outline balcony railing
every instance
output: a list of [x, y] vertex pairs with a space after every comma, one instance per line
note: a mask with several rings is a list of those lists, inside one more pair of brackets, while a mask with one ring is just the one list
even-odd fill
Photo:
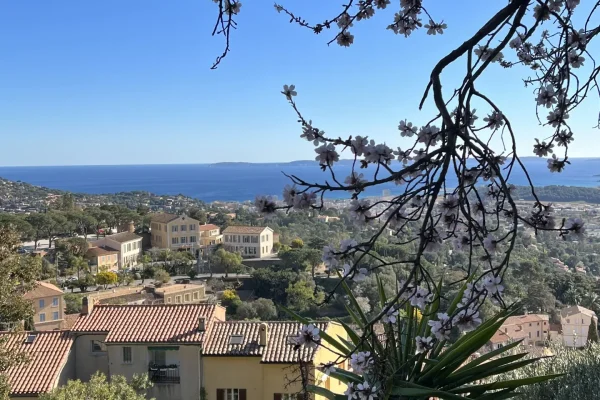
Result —
[[152, 382], [157, 383], [180, 383], [179, 366], [175, 365], [159, 365], [153, 364], [149, 366], [148, 372], [149, 378]]

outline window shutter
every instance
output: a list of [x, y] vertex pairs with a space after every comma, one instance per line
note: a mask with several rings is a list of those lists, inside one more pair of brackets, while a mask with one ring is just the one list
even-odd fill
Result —
[[225, 398], [225, 389], [217, 389], [217, 394], [216, 396], [217, 400], [224, 400]]
[[246, 389], [239, 389], [239, 400], [246, 400]]
[[273, 396], [273, 400], [282, 400], [282, 394], [278, 393], [275, 393]]

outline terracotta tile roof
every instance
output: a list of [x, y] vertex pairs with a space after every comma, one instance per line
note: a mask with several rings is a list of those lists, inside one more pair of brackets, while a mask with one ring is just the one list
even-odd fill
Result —
[[576, 305], [574, 306], [568, 307], [561, 310], [561, 316], [564, 317], [568, 317], [572, 315], [575, 315], [580, 313], [591, 317], [596, 317], [596, 316], [595, 312], [586, 308]]
[[67, 361], [73, 340], [68, 331], [44, 331], [35, 333], [35, 338], [32, 343], [24, 343], [29, 333], [25, 332], [0, 334], [2, 338], [9, 337], [3, 346], [12, 351], [26, 353], [29, 361], [26, 363], [15, 365], [4, 372], [8, 379], [11, 389], [10, 396], [32, 396], [51, 391], [55, 386], [62, 370]]
[[155, 293], [166, 294], [183, 291], [191, 290], [196, 289], [200, 289], [204, 288], [204, 285], [194, 284], [171, 284], [173, 285], [163, 286], [159, 288], [155, 288], [154, 291]]
[[[267, 324], [268, 337], [266, 346], [259, 346], [259, 330], [261, 322], [229, 321], [230, 322], [218, 322], [213, 325], [205, 343], [203, 351], [203, 356], [235, 356], [242, 357], [246, 356], [261, 357], [261, 363], [292, 363], [298, 361], [298, 351], [304, 361], [311, 361], [314, 356], [314, 350], [303, 347], [296, 351], [290, 341], [290, 337], [296, 337], [303, 324], [296, 322], [262, 322]], [[240, 344], [230, 344], [231, 335], [241, 335]], [[327, 331], [328, 322], [314, 323], [321, 330]]]
[[525, 315], [521, 315], [513, 316], [508, 317], [506, 321], [503, 324], [503, 326], [510, 325], [516, 325], [520, 324], [536, 322], [549, 321], [549, 316], [541, 314], [529, 314]]
[[200, 225], [199, 230], [200, 231], [208, 231], [218, 229], [220, 228], [216, 225], [212, 224], [203, 224], [205, 225]]
[[63, 324], [63, 329], [68, 330], [70, 330], [74, 325], [76, 323], [80, 316], [80, 314], [66, 314], [64, 315]]
[[216, 318], [215, 311], [217, 305], [197, 304], [182, 304], [172, 305], [168, 304], [152, 305], [104, 305], [96, 304], [89, 315], [82, 315], [72, 329], [73, 332], [106, 332], [108, 337], [104, 340], [108, 343], [193, 343], [198, 344], [202, 342], [204, 333], [198, 330], [199, 317], [205, 317], [208, 331], [212, 321]]
[[267, 227], [251, 226], [229, 226], [222, 232], [225, 233], [248, 234], [258, 234], [262, 233], [265, 229], [271, 229]]
[[24, 294], [24, 298], [29, 300], [34, 299], [55, 296], [64, 294], [62, 290], [56, 286], [52, 284], [42, 281], [38, 281], [34, 289]]
[[109, 239], [115, 241], [119, 243], [123, 243], [139, 239], [142, 239], [142, 237], [130, 232], [122, 232], [115, 234], [106, 236], [106, 239]]
[[110, 249], [106, 249], [101, 247], [92, 247], [87, 250], [86, 255], [86, 256], [91, 257], [106, 256], [104, 255], [118, 254], [118, 251]]
[[170, 222], [180, 217], [178, 215], [166, 213], [156, 213], [158, 214], [153, 214], [151, 218], [151, 222], [166, 223]]
[[511, 332], [505, 333], [504, 331], [498, 330], [492, 337], [489, 341], [493, 344], [503, 343], [510, 340], [518, 340], [523, 339], [528, 337], [528, 334], [523, 331]]

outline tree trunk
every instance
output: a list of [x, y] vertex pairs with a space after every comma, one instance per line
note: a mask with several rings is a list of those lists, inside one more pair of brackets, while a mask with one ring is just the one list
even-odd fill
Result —
[[38, 244], [39, 239], [37, 238], [35, 238], [34, 243], [34, 249], [37, 250]]

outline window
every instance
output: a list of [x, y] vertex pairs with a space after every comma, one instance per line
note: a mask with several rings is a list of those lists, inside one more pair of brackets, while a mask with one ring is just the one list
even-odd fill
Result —
[[59, 312], [53, 312], [53, 320], [58, 320], [59, 318]]
[[46, 318], [45, 317], [45, 313], [40, 313], [39, 316], [39, 321], [41, 322], [45, 322]]
[[584, 319], [583, 320], [582, 318], [581, 323], [584, 324]]
[[132, 348], [130, 347], [123, 347], [122, 350], [122, 359], [124, 364], [128, 364], [132, 363]]
[[[303, 398], [301, 394], [289, 394], [275, 393], [273, 399], [276, 400], [299, 400]], [[329, 390], [329, 376], [325, 382], [325, 388]]]
[[52, 306], [54, 307], [58, 307], [59, 305], [59, 299], [58, 297], [54, 297], [52, 301]]
[[181, 296], [179, 295], [175, 297], [175, 303], [181, 303]]
[[539, 324], [541, 323], [537, 322], [537, 326], [541, 325]]
[[184, 232], [182, 231], [187, 231], [187, 225], [181, 225], [180, 228], [181, 231]]
[[194, 292], [193, 294], [193, 298], [194, 300], [198, 300], [199, 298], [199, 292]]
[[256, 236], [252, 236], [251, 239], [251, 243], [258, 243], [258, 237]]
[[172, 301], [171, 297], [168, 297], [167, 299], [167, 303], [171, 303]]
[[217, 394], [216, 399], [219, 400], [246, 400], [246, 389], [217, 389]]
[[178, 232], [178, 227], [177, 225], [173, 225], [172, 228], [172, 232]]
[[104, 353], [106, 350], [104, 343], [100, 342], [102, 341], [95, 340], [91, 340], [91, 352], [94, 353]]
[[131, 243], [127, 244], [127, 250], [128, 252], [131, 251]]
[[533, 324], [529, 323], [529, 327], [533, 326], [531, 325]]
[[189, 238], [189, 242], [191, 243], [195, 243], [196, 241], [196, 236], [190, 236]]
[[529, 338], [531, 338], [531, 332], [528, 333]]
[[250, 237], [248, 236], [243, 236], [243, 243], [250, 243]]
[[244, 336], [242, 335], [231, 335], [230, 338], [229, 344], [232, 345], [238, 345], [243, 343]]
[[183, 244], [187, 243], [187, 237], [181, 237], [180, 240], [181, 243]]
[[566, 323], [570, 323], [570, 319], [565, 320], [568, 322]]
[[540, 337], [540, 331], [537, 331], [537, 337]]
[[194, 231], [196, 230], [196, 226], [192, 224], [189, 225], [189, 229], [190, 231]]
[[185, 294], [184, 297], [185, 302], [189, 302], [190, 300], [190, 294]]
[[150, 359], [151, 363], [160, 366], [164, 366], [167, 364], [166, 357], [166, 352], [165, 350], [155, 349], [150, 349]]
[[175, 237], [176, 238], [172, 238], [172, 244], [179, 244], [179, 238]]
[[45, 307], [45, 301], [44, 299], [40, 299], [39, 302], [39, 308], [41, 309]]

